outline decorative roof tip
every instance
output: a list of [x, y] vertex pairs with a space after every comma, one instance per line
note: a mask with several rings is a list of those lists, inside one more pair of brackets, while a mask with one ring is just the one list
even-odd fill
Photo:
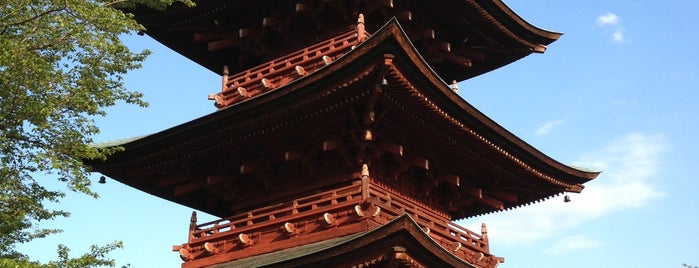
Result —
[[547, 48], [547, 46], [545, 45], [540, 45], [542, 44], [538, 45], [532, 48], [532, 51], [536, 53], [545, 53], [545, 52]]
[[592, 169], [578, 166], [572, 165], [567, 165], [571, 168], [575, 169], [579, 171], [591, 173], [601, 173], [604, 171]]
[[106, 148], [120, 146], [149, 136], [152, 134], [145, 134], [147, 135], [142, 135], [126, 138], [119, 139], [100, 142], [92, 143], [89, 144], [90, 147], [97, 148]]

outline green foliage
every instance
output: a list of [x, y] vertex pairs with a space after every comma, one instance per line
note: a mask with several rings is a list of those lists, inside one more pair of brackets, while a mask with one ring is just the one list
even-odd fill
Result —
[[[76, 258], [69, 258], [69, 249], [63, 245], [58, 245], [58, 255], [59, 259], [56, 261], [52, 261], [47, 264], [43, 264], [30, 261], [24, 258], [15, 259], [5, 258], [0, 258], [0, 268], [82, 268], [108, 266], [113, 267], [115, 263], [114, 260], [108, 259], [106, 258], [106, 254], [118, 248], [122, 248], [122, 242], [115, 242], [102, 247], [96, 246], [92, 246], [90, 252]], [[121, 268], [131, 267], [127, 264]]]
[[[45, 202], [59, 202], [65, 193], [45, 188], [34, 176], [54, 177], [67, 184], [68, 189], [97, 197], [96, 193], [90, 190], [89, 172], [82, 159], [102, 159], [114, 151], [90, 147], [91, 137], [99, 132], [92, 118], [105, 115], [104, 109], [120, 101], [146, 107], [141, 94], [125, 88], [123, 78], [128, 71], [139, 68], [149, 51], [131, 52], [120, 40], [118, 36], [144, 30], [125, 9], [138, 5], [145, 5], [156, 8], [164, 8], [177, 0], [139, 0], [135, 1], [117, 0], [4, 0], [0, 7], [0, 258], [5, 258], [0, 267], [4, 267], [6, 261], [14, 260], [16, 265], [31, 265], [22, 254], [15, 250], [15, 244], [46, 236], [61, 230], [36, 228], [37, 222], [68, 216], [68, 211], [46, 209]], [[94, 247], [91, 253], [76, 259], [67, 259], [67, 247], [59, 246], [59, 261], [55, 267], [76, 267], [113, 266], [113, 262], [102, 260], [105, 253], [122, 245], [117, 243], [101, 247]], [[188, 0], [179, 0], [191, 5]]]

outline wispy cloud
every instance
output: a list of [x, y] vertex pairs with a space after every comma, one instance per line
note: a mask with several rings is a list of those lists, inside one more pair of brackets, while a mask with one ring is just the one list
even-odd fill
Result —
[[600, 247], [603, 243], [597, 240], [591, 238], [586, 235], [581, 234], [577, 235], [570, 236], [563, 238], [556, 243], [549, 247], [544, 250], [544, 253], [553, 255], [565, 253], [571, 251]]
[[611, 40], [614, 42], [620, 42], [625, 41], [624, 30], [621, 26], [620, 18], [614, 13], [608, 12], [608, 13], [601, 15], [597, 17], [597, 24], [601, 26], [606, 26], [613, 27], [614, 31], [611, 35]]
[[[487, 223], [490, 237], [499, 244], [505, 246], [516, 246], [529, 245], [567, 233], [583, 223], [596, 219], [620, 210], [642, 207], [654, 199], [661, 197], [663, 193], [657, 189], [652, 180], [658, 173], [660, 157], [665, 147], [665, 142], [662, 137], [639, 133], [632, 133], [612, 142], [601, 149], [585, 155], [572, 165], [605, 171], [597, 179], [589, 183], [580, 195], [571, 195], [572, 202], [564, 203], [562, 197], [550, 199], [543, 202], [504, 212], [493, 214], [478, 218], [476, 222], [466, 223], [469, 228], [478, 228], [481, 221]], [[586, 248], [595, 245], [592, 239], [586, 242], [580, 237], [573, 237], [567, 241], [563, 240], [559, 243], [568, 245], [569, 250]], [[548, 253], [555, 253], [552, 249]]]
[[560, 120], [553, 120], [555, 121], [550, 121], [548, 122], [536, 129], [535, 134], [537, 136], [541, 136], [547, 134], [556, 126], [562, 123], [564, 121]]
[[637, 106], [639, 103], [638, 99], [617, 99], [612, 101], [611, 100], [611, 104], [618, 106]]
[[616, 14], [609, 12], [605, 14], [598, 17], [597, 20], [598, 24], [603, 26], [608, 25], [617, 25], [619, 22], [619, 18]]
[[624, 40], [623, 30], [622, 28], [618, 28], [612, 35], [612, 41], [616, 42], [620, 42]]

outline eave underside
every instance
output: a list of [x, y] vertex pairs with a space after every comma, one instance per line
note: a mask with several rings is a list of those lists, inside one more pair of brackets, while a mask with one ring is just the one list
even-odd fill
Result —
[[564, 166], [537, 151], [490, 120], [456, 95], [422, 62], [397, 24], [390, 24], [356, 49], [327, 67], [283, 87], [194, 121], [125, 145], [126, 151], [113, 156], [105, 163], [93, 163], [95, 169], [127, 184], [163, 198], [223, 217], [261, 204], [268, 204], [322, 188], [328, 185], [355, 178], [363, 164], [367, 164], [373, 177], [412, 196], [457, 219], [519, 206], [550, 197], [565, 191], [580, 191], [581, 184], [595, 177], [597, 173], [587, 173]]
[[461, 81], [506, 65], [534, 52], [543, 52], [547, 45], [559, 38], [560, 34], [539, 29], [527, 23], [500, 1], [454, 0], [444, 1], [437, 4], [427, 1], [386, 0], [372, 1], [365, 0], [349, 1], [235, 1], [200, 1], [196, 7], [190, 8], [177, 4], [163, 12], [142, 8], [132, 10], [138, 21], [147, 27], [146, 33], [167, 46], [216, 73], [221, 73], [223, 66], [229, 66], [231, 73], [239, 72], [355, 27], [358, 14], [364, 13], [367, 31], [374, 32], [393, 17], [397, 18], [404, 24], [406, 32], [420, 52], [443, 79]]

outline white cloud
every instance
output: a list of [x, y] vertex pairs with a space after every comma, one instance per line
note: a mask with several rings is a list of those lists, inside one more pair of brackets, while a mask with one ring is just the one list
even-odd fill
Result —
[[620, 42], [624, 40], [623, 30], [622, 28], [618, 28], [612, 35], [612, 41], [616, 42]]
[[574, 235], [563, 238], [553, 245], [548, 248], [544, 250], [544, 253], [553, 255], [565, 253], [571, 251], [600, 247], [603, 243], [597, 240], [592, 239], [585, 235]]
[[605, 14], [598, 17], [597, 20], [598, 24], [602, 26], [609, 25], [617, 25], [619, 22], [619, 18], [616, 14], [609, 12]]
[[536, 129], [535, 134], [537, 136], [541, 136], [549, 133], [553, 127], [554, 127], [562, 123], [564, 121], [560, 120], [555, 120], [546, 123], [540, 127]]
[[614, 42], [621, 42], [625, 40], [624, 31], [621, 24], [620, 19], [616, 14], [609, 12], [603, 15], [602, 15], [597, 18], [597, 24], [601, 26], [611, 26], [614, 30], [611, 35], [611, 40]]
[[[478, 229], [482, 221], [487, 224], [490, 237], [500, 245], [513, 247], [538, 243], [543, 239], [550, 239], [572, 230], [583, 223], [607, 215], [616, 211], [640, 207], [663, 195], [652, 182], [658, 172], [660, 157], [665, 147], [663, 137], [640, 133], [631, 133], [613, 142], [604, 148], [582, 157], [572, 165], [604, 171], [598, 178], [587, 184], [581, 195], [571, 194], [572, 202], [564, 203], [562, 197], [553, 198], [537, 204], [533, 204], [509, 211], [487, 215], [465, 223], [468, 228]], [[576, 249], [573, 245], [571, 237], [569, 249]], [[585, 248], [581, 244], [577, 249]], [[595, 244], [588, 241], [588, 246]]]

